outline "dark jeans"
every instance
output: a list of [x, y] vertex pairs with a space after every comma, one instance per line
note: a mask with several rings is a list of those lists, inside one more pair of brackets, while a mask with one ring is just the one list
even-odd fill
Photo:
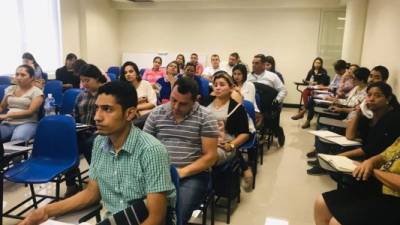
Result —
[[[85, 131], [81, 133], [76, 134], [78, 135], [78, 145], [79, 153], [84, 155], [84, 156], [90, 166], [91, 158], [91, 154], [94, 140], [97, 135], [90, 131]], [[77, 184], [75, 183], [75, 179], [79, 174], [79, 164], [78, 166], [71, 169], [65, 174], [66, 184], [67, 186], [71, 186]]]
[[198, 209], [203, 200], [207, 193], [208, 186], [210, 175], [208, 172], [203, 172], [180, 180], [180, 188], [179, 186], [180, 196], [179, 203], [181, 207], [182, 219], [183, 224], [185, 224], [189, 221], [194, 210]]
[[313, 118], [315, 114], [314, 108], [315, 106], [315, 102], [313, 97], [310, 97], [307, 105], [306, 108], [308, 110], [307, 113], [307, 120], [311, 121]]

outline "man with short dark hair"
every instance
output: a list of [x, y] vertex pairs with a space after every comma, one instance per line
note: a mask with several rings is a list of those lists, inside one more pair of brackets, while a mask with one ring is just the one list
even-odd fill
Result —
[[380, 81], [384, 82], [388, 82], [387, 81], [389, 77], [389, 73], [388, 69], [385, 66], [379, 65], [377, 66], [376, 66], [371, 70], [369, 79], [369, 83], [376, 83]]
[[62, 81], [64, 90], [70, 88], [79, 88], [80, 82], [79, 76], [76, 76], [73, 71], [73, 63], [77, 60], [77, 56], [73, 53], [69, 53], [66, 57], [64, 66], [56, 70], [56, 79]]
[[202, 75], [203, 75], [203, 77], [211, 81], [212, 81], [212, 76], [213, 76], [215, 72], [219, 71], [223, 71], [223, 70], [220, 66], [220, 59], [219, 55], [215, 54], [214, 54], [212, 55], [211, 56], [211, 65], [205, 68]]
[[169, 154], [171, 160], [171, 164], [177, 167], [180, 178], [180, 201], [183, 223], [184, 225], [189, 220], [193, 211], [198, 208], [207, 191], [207, 187], [209, 180], [208, 169], [213, 166], [217, 159], [217, 141], [218, 135], [216, 119], [209, 110], [202, 106], [196, 101], [199, 89], [195, 81], [188, 77], [178, 78], [171, 93], [170, 102], [159, 106], [151, 112], [144, 127], [144, 131], [154, 136], [165, 145]]
[[271, 87], [275, 89], [278, 93], [275, 99], [276, 102], [281, 103], [282, 103], [287, 94], [287, 91], [284, 85], [280, 79], [276, 74], [266, 70], [266, 65], [267, 61], [266, 56], [262, 54], [257, 54], [259, 55], [254, 56], [252, 64], [253, 68], [253, 72], [249, 74], [247, 80], [254, 83], [261, 83]]
[[232, 75], [233, 70], [232, 72], [234, 66], [240, 63], [240, 58], [238, 53], [236, 52], [234, 52], [230, 54], [228, 60], [228, 64], [226, 66], [225, 70], [228, 74]]
[[[68, 212], [78, 210], [91, 205], [101, 200], [110, 214], [126, 209], [132, 201], [146, 199], [146, 205], [149, 215], [142, 224], [149, 224], [160, 225], [166, 223], [171, 225], [170, 221], [166, 221], [167, 213], [172, 213], [173, 210], [166, 210], [174, 207], [175, 195], [175, 190], [171, 180], [170, 169], [168, 154], [164, 146], [155, 138], [132, 125], [132, 120], [136, 117], [137, 95], [135, 89], [126, 82], [114, 81], [104, 85], [99, 89], [96, 107], [95, 121], [99, 136], [95, 139], [89, 173], [89, 181], [86, 189], [67, 199], [39, 208], [29, 215], [20, 225], [38, 224], [51, 217], [64, 214]], [[167, 217], [171, 219], [171, 214]]]
[[194, 64], [196, 67], [195, 74], [200, 76], [201, 75], [203, 74], [204, 66], [198, 62], [198, 54], [196, 53], [192, 53], [190, 57], [190, 62]]

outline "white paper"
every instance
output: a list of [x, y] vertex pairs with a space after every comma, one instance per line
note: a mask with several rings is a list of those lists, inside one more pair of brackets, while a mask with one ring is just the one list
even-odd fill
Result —
[[361, 143], [357, 141], [349, 140], [345, 137], [343, 136], [340, 136], [336, 137], [327, 137], [326, 139], [339, 145], [344, 146], [357, 146], [362, 145]]
[[333, 102], [328, 100], [320, 99], [315, 99], [313, 100], [317, 103], [321, 103], [320, 104], [322, 103], [327, 104], [332, 104]]
[[344, 156], [335, 155], [319, 154], [317, 156], [328, 162], [336, 169], [339, 171], [344, 172], [349, 172], [349, 173], [353, 172], [356, 167], [357, 167], [355, 163], [350, 159]]
[[48, 219], [50, 220], [48, 220], [41, 224], [44, 225], [73, 225], [73, 224], [61, 222], [54, 220]]
[[327, 130], [315, 130], [311, 131], [307, 131], [310, 133], [314, 135], [322, 138], [334, 137], [338, 137], [342, 136], [338, 134]]

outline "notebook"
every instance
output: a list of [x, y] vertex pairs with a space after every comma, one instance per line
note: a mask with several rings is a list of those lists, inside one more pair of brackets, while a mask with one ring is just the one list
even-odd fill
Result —
[[352, 173], [357, 166], [356, 165], [353, 160], [350, 159], [344, 156], [335, 155], [319, 154], [318, 155], [318, 159], [321, 167], [327, 170], [337, 172]]

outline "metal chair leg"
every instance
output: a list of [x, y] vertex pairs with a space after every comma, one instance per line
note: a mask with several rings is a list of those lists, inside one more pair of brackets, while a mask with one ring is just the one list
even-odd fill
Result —
[[36, 200], [36, 196], [33, 184], [29, 184], [30, 189], [31, 191], [31, 195], [33, 203], [34, 208], [37, 209], [38, 207], [37, 201]]

